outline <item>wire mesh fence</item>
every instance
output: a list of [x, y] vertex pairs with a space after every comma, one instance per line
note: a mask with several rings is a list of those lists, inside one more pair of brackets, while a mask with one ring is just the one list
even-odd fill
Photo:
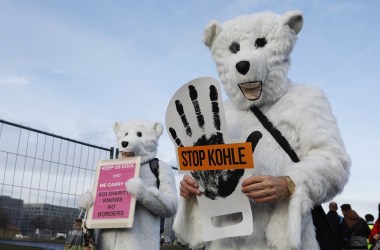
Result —
[[114, 158], [114, 147], [107, 148], [96, 146], [27, 127], [2, 120], [0, 120], [0, 238], [53, 238], [66, 237], [80, 211], [77, 208], [79, 198], [83, 193], [92, 189], [97, 161]]

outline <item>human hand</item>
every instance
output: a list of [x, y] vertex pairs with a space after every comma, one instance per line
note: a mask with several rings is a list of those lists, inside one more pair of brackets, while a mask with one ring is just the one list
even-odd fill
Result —
[[373, 237], [374, 240], [379, 240], [380, 239], [380, 235], [379, 234], [375, 234]]
[[276, 201], [289, 198], [290, 194], [287, 187], [287, 183], [285, 177], [265, 176], [252, 176], [245, 179], [242, 183], [242, 192], [246, 194], [250, 198], [251, 198], [257, 203], [264, 203]]
[[189, 175], [185, 175], [183, 179], [181, 180], [180, 185], [180, 195], [185, 198], [188, 198], [193, 197], [196, 195], [200, 195], [201, 193], [198, 188], [199, 187], [197, 181], [190, 176]]

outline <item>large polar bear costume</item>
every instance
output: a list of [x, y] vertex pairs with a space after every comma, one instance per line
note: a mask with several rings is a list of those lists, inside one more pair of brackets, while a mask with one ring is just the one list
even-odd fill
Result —
[[[243, 16], [227, 21], [221, 25], [215, 21], [211, 22], [204, 32], [204, 42], [210, 49], [226, 93], [230, 99], [225, 108], [229, 137], [243, 142], [254, 131], [261, 131], [262, 137], [254, 151], [254, 175], [289, 176], [296, 185], [295, 191], [289, 199], [283, 199], [275, 202], [256, 204], [251, 200], [254, 230], [251, 235], [224, 239], [208, 242], [203, 242], [198, 205], [195, 197], [181, 198], [174, 224], [174, 229], [179, 239], [193, 246], [205, 245], [207, 249], [255, 249], [259, 250], [274, 249], [293, 249], [310, 250], [319, 249], [311, 214], [311, 207], [328, 201], [341, 192], [349, 177], [350, 159], [346, 152], [333, 114], [325, 94], [315, 86], [293, 84], [286, 76], [290, 65], [290, 54], [303, 24], [302, 14], [298, 10], [279, 15], [269, 12]], [[259, 108], [288, 141], [301, 160], [297, 163], [293, 162], [288, 155], [262, 125], [250, 110], [252, 106]]]
[[155, 250], [160, 248], [160, 217], [172, 217], [176, 213], [177, 207], [177, 194], [172, 167], [163, 161], [159, 160], [158, 164], [159, 188], [157, 188], [157, 179], [150, 167], [150, 161], [156, 157], [159, 138], [163, 131], [163, 127], [161, 123], [142, 120], [133, 120], [122, 124], [117, 121], [114, 125], [114, 130], [118, 143], [120, 152], [124, 157], [137, 156], [141, 157], [140, 177], [130, 179], [126, 183], [126, 188], [129, 193], [137, 199], [135, 210], [133, 228], [101, 229], [97, 238], [97, 249], [106, 250], [119, 250], [123, 249], [140, 250]]

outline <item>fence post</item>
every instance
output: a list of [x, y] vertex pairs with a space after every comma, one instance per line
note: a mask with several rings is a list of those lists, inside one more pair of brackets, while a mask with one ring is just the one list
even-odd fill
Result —
[[110, 147], [110, 159], [114, 159], [114, 147]]

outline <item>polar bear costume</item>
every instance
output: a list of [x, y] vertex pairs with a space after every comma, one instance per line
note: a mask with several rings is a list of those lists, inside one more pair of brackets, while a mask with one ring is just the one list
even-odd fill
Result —
[[[276, 249], [284, 250], [289, 249], [313, 250], [319, 248], [311, 215], [311, 208], [329, 200], [342, 191], [349, 178], [350, 159], [345, 150], [335, 118], [325, 94], [315, 86], [294, 84], [288, 79], [287, 74], [290, 63], [290, 54], [303, 24], [302, 12], [293, 11], [280, 15], [268, 12], [237, 17], [222, 24], [214, 21], [209, 24], [204, 33], [204, 42], [210, 49], [225, 91], [230, 100], [224, 105], [230, 138], [244, 141], [254, 131], [262, 132], [262, 137], [254, 151], [254, 175], [289, 176], [296, 185], [296, 190], [289, 199], [263, 204], [256, 204], [251, 200], [251, 204], [254, 229], [251, 235], [204, 242], [202, 238], [202, 231], [198, 206], [196, 198], [181, 198], [174, 224], [174, 229], [179, 240], [192, 246], [204, 246], [208, 249], [218, 250], [225, 249], [255, 249], [259, 250]], [[301, 160], [295, 164], [287, 154], [267, 131], [250, 110], [251, 105], [259, 108], [288, 141]]]
[[159, 138], [163, 131], [163, 127], [161, 123], [153, 123], [148, 121], [138, 120], [134, 120], [123, 124], [116, 122], [114, 128], [120, 151], [123, 157], [134, 156], [141, 156], [140, 176], [137, 178], [132, 178], [126, 182], [126, 188], [129, 193], [137, 199], [135, 210], [133, 228], [101, 229], [98, 234], [97, 245], [97, 249], [106, 250], [120, 250], [124, 249], [137, 250], [158, 250], [160, 247], [160, 217], [172, 217], [176, 213], [177, 207], [177, 193], [174, 178], [173, 170], [168, 164], [160, 160], [159, 163], [159, 188], [157, 188], [157, 179], [151, 170], [149, 163], [156, 156]]

